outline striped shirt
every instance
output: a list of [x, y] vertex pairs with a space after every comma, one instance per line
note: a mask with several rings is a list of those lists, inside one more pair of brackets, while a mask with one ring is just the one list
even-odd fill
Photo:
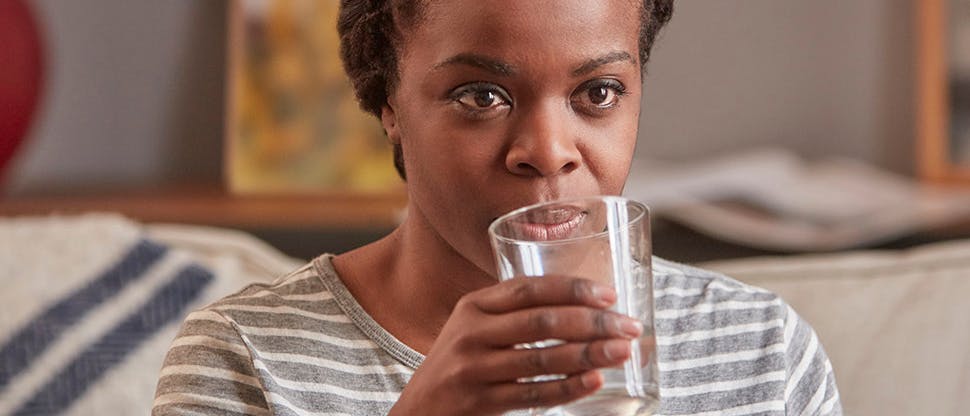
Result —
[[[424, 356], [396, 339], [365, 312], [336, 275], [328, 254], [269, 285], [253, 285], [189, 315], [166, 357], [157, 388], [153, 415], [376, 415], [387, 414]], [[655, 318], [661, 402], [657, 415], [842, 415], [841, 407], [832, 368], [813, 330], [786, 304], [771, 292], [751, 287], [721, 275], [655, 258], [653, 263], [655, 287]]]

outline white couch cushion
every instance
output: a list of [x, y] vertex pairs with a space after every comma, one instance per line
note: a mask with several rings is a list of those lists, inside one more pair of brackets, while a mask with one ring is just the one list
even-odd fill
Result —
[[881, 251], [750, 259], [706, 263], [701, 266], [717, 270], [743, 281], [772, 290], [789, 302], [816, 330], [834, 366], [846, 415], [966, 415], [966, 401], [970, 394], [970, 240], [934, 244], [899, 252]]

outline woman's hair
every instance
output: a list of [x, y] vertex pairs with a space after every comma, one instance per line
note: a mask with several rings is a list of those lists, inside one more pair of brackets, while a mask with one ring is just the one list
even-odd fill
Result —
[[[394, 89], [398, 80], [398, 52], [403, 42], [404, 32], [421, 19], [423, 10], [430, 0], [341, 0], [340, 10], [337, 27], [340, 38], [340, 55], [362, 109], [379, 117], [388, 97]], [[658, 32], [671, 18], [674, 0], [642, 0], [641, 21], [639, 37], [639, 55], [641, 66], [645, 67]], [[400, 144], [394, 144], [394, 164], [401, 177], [405, 178], [402, 150]]]

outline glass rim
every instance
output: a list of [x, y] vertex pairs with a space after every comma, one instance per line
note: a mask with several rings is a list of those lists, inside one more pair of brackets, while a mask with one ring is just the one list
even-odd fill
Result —
[[641, 202], [620, 196], [606, 195], [601, 196], [592, 196], [578, 197], [540, 202], [519, 208], [509, 212], [493, 220], [488, 229], [489, 236], [492, 240], [507, 244], [531, 244], [552, 245], [561, 244], [600, 237], [607, 234], [608, 230], [575, 237], [543, 241], [531, 241], [513, 238], [498, 234], [496, 230], [499, 224], [511, 218], [522, 214], [528, 211], [545, 206], [555, 204], [565, 204], [583, 201], [614, 202], [621, 203], [628, 207], [632, 206], [638, 209], [637, 214], [629, 220], [628, 224], [633, 224], [647, 216], [649, 212], [649, 207]]

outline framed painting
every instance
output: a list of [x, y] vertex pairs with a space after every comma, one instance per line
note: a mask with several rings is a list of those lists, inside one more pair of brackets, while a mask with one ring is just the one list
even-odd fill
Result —
[[915, 0], [917, 36], [917, 164], [921, 177], [928, 182], [970, 185], [970, 0]]
[[339, 58], [339, 41], [336, 25], [339, 1], [335, 0], [231, 0], [229, 4], [225, 163], [225, 174], [229, 191], [239, 194], [391, 193], [402, 187], [393, 165], [392, 152], [377, 118], [360, 110]]

